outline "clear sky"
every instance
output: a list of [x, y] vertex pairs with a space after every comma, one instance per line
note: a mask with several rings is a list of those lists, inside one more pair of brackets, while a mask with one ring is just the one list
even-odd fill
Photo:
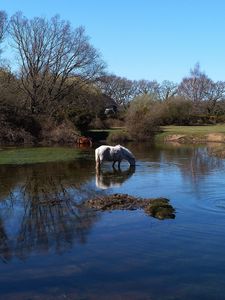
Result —
[[22, 11], [27, 17], [44, 16], [49, 18], [56, 14], [60, 14], [61, 18], [69, 20], [74, 27], [82, 25], [86, 28], [86, 32], [90, 37], [90, 41], [101, 53], [108, 66], [108, 71], [129, 79], [168, 80], [179, 82], [198, 61], [202, 69], [214, 80], [225, 80], [225, 0], [0, 0], [0, 9], [6, 11], [10, 17], [17, 11]]

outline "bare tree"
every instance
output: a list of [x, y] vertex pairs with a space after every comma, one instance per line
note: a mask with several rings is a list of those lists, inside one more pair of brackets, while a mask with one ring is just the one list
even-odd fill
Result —
[[[182, 96], [186, 99], [193, 101], [195, 105], [195, 108], [204, 107], [206, 108], [208, 114], [213, 114], [215, 109], [218, 101], [224, 100], [225, 94], [225, 82], [219, 81], [215, 82], [208, 77], [205, 73], [200, 70], [199, 64], [196, 64], [194, 68], [190, 73], [190, 77], [184, 78], [178, 88], [178, 94]], [[203, 106], [200, 104], [204, 104]]]
[[97, 50], [91, 45], [83, 27], [79, 27], [74, 30], [67, 21], [61, 20], [58, 15], [48, 20], [44, 18], [37, 17], [30, 20], [23, 16], [22, 13], [17, 13], [11, 17], [10, 28], [10, 33], [13, 41], [13, 45], [18, 53], [20, 71], [20, 75], [22, 87], [29, 97], [30, 103], [30, 108], [32, 113], [42, 113], [50, 107], [50, 114], [54, 110], [54, 106], [67, 95], [72, 87], [79, 86], [85, 82], [95, 80], [101, 73], [104, 68], [104, 64]]
[[206, 91], [207, 103], [206, 102], [207, 113], [211, 115], [216, 113], [217, 105], [219, 101], [225, 100], [225, 82], [221, 81], [219, 81], [215, 82], [211, 81]]
[[6, 32], [7, 26], [7, 15], [5, 11], [0, 11], [0, 44], [3, 40]]
[[206, 92], [208, 88], [208, 87], [211, 83], [211, 81], [205, 73], [200, 70], [200, 65], [197, 63], [194, 68], [194, 69], [190, 71], [190, 76], [183, 79], [178, 88], [178, 93], [179, 95], [184, 97], [189, 100], [193, 101], [196, 103], [206, 99]]
[[121, 77], [114, 75], [103, 75], [98, 82], [98, 87], [101, 89], [102, 93], [108, 96], [114, 100], [118, 105], [122, 105], [123, 106], [129, 102], [134, 97], [135, 93], [135, 88], [132, 80], [128, 80], [127, 78]]
[[136, 96], [147, 95], [151, 95], [154, 99], [158, 100], [160, 96], [160, 87], [159, 83], [155, 80], [151, 81], [142, 79], [143, 80], [135, 81], [135, 90]]
[[175, 96], [177, 93], [177, 84], [171, 81], [165, 80], [160, 84], [159, 92], [160, 96], [160, 100], [163, 101], [164, 101], [170, 98]]

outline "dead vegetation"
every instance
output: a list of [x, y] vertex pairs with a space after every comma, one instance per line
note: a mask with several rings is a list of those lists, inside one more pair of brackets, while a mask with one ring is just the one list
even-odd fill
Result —
[[155, 218], [162, 219], [175, 219], [175, 209], [169, 204], [169, 200], [165, 198], [146, 198], [148, 199], [139, 198], [125, 194], [114, 194], [112, 195], [103, 196], [88, 200], [84, 203], [85, 207], [101, 211], [125, 210], [132, 210], [143, 209], [146, 214]]

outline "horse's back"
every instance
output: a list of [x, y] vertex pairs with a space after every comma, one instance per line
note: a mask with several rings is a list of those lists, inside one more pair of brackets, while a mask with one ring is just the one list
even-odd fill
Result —
[[110, 152], [110, 146], [106, 145], [103, 145], [95, 149], [95, 156], [96, 162], [99, 158], [101, 160], [105, 160], [105, 159], [107, 160], [110, 155], [109, 156]]

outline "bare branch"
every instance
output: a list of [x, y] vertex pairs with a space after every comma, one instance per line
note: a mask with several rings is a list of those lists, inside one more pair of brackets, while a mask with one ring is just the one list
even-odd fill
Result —
[[104, 68], [104, 64], [98, 52], [89, 42], [89, 38], [85, 35], [85, 31], [83, 27], [79, 27], [73, 30], [68, 22], [60, 19], [58, 15], [49, 20], [37, 17], [30, 20], [25, 17], [20, 13], [16, 13], [11, 19], [10, 26], [10, 31], [13, 41], [13, 45], [17, 52], [19, 57], [21, 83], [24, 91], [30, 96], [32, 113], [37, 113], [42, 112], [47, 109], [48, 105], [57, 104], [74, 86], [87, 81], [94, 81], [102, 72]]

